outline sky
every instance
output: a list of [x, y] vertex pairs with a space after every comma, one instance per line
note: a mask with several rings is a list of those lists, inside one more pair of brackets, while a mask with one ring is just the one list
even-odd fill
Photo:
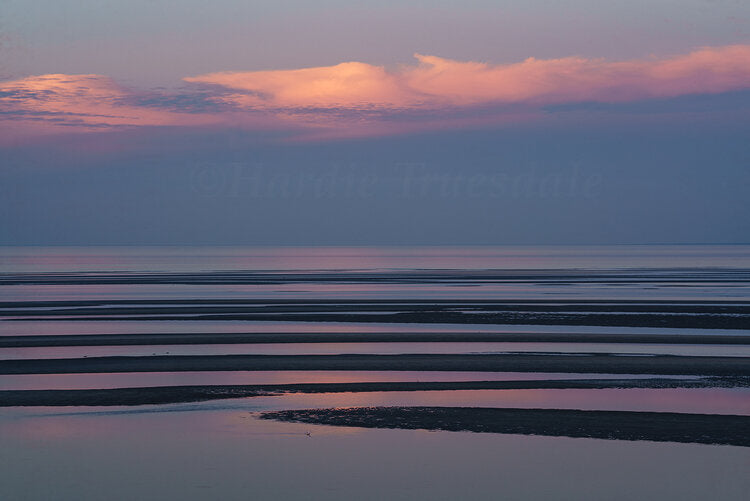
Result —
[[750, 243], [750, 3], [738, 0], [401, 1], [322, 1], [0, 0], [0, 245], [384, 245]]

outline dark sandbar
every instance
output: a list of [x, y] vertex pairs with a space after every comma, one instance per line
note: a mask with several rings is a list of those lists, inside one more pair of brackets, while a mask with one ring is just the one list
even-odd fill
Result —
[[347, 270], [304, 272], [274, 270], [254, 271], [249, 270], [184, 272], [124, 272], [120, 271], [80, 272], [24, 272], [0, 274], [0, 285], [36, 284], [40, 285], [133, 284], [278, 284], [343, 282], [348, 283], [388, 283], [392, 284], [409, 283], [551, 283], [557, 285], [584, 283], [626, 284], [636, 283], [680, 284], [687, 285], [704, 282], [743, 283], [750, 281], [750, 270], [734, 268], [706, 268], [684, 269], [677, 268], [621, 269], [604, 270], [600, 269], [485, 269], [477, 270], [441, 269], [368, 271]]
[[750, 329], [750, 306], [745, 302], [633, 301], [609, 302], [577, 300], [552, 302], [535, 300], [513, 301], [432, 300], [428, 301], [405, 300], [401, 301], [326, 300], [310, 301], [290, 300], [221, 301], [214, 300], [150, 301], [78, 301], [12, 302], [0, 303], [0, 317], [18, 320], [58, 320], [62, 318], [79, 321], [140, 321], [173, 320], [333, 322], [490, 324], [565, 325], [723, 329]]
[[[0, 301], [0, 308], [11, 310], [15, 308], [66, 308], [117, 307], [166, 305], [173, 306], [197, 305], [202, 306], [255, 306], [264, 305], [278, 307], [309, 305], [322, 307], [332, 305], [358, 306], [377, 305], [385, 306], [398, 305], [435, 305], [451, 307], [460, 306], [466, 307], [476, 305], [491, 307], [498, 305], [508, 306], [514, 305], [525, 310], [534, 305], [552, 308], [563, 304], [567, 311], [570, 306], [585, 306], [588, 311], [595, 307], [606, 312], [615, 308], [621, 311], [672, 311], [695, 312], [717, 311], [732, 312], [747, 312], [750, 308], [750, 301], [721, 299], [717, 300], [693, 299], [668, 300], [658, 299], [577, 299], [573, 298], [543, 299], [442, 299], [438, 298], [424, 299], [329, 299], [309, 298], [301, 299], [268, 297], [270, 298], [242, 299], [231, 298], [209, 299], [204, 298], [166, 299], [48, 300], [34, 301]], [[631, 308], [626, 310], [620, 308]]]
[[[521, 325], [607, 326], [624, 327], [689, 328], [710, 329], [731, 329], [750, 330], [750, 315], [716, 314], [608, 313], [555, 313], [533, 312], [486, 312], [472, 313], [456, 311], [402, 311], [390, 313], [233, 313], [214, 313], [200, 314], [188, 313], [174, 314], [155, 308], [148, 314], [132, 314], [101, 311], [94, 314], [65, 316], [66, 321], [184, 321], [188, 320], [209, 321], [267, 321], [290, 322], [339, 322], [362, 323], [423, 323]], [[29, 314], [25, 316], [12, 316], [16, 320], [38, 320], [59, 321], [61, 317], [49, 314], [36, 316]]]
[[548, 372], [727, 376], [750, 376], [750, 358], [741, 357], [650, 355], [593, 354], [419, 354], [385, 355], [355, 354], [337, 355], [251, 355], [123, 356], [59, 359], [0, 360], [0, 374], [104, 373], [115, 372], [231, 371], [309, 370], [428, 371], [532, 372]]
[[260, 418], [280, 421], [371, 428], [385, 428], [463, 431], [490, 433], [559, 436], [619, 440], [673, 442], [750, 446], [750, 416], [691, 414], [652, 412], [564, 410], [551, 409], [482, 408], [460, 407], [371, 407], [363, 408], [290, 410], [260, 413]]
[[580, 343], [684, 344], [750, 345], [750, 335], [736, 335], [626, 334], [566, 333], [529, 333], [515, 332], [507, 333], [477, 332], [388, 332], [372, 333], [368, 332], [302, 333], [250, 333], [178, 333], [56, 335], [0, 336], [0, 348], [74, 346], [156, 345], [233, 344], [280, 343], [362, 343], [385, 342], [529, 342]]

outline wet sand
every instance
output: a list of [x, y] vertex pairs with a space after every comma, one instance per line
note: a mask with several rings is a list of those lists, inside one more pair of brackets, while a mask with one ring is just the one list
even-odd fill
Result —
[[259, 415], [261, 419], [352, 427], [377, 428], [416, 429], [512, 434], [557, 436], [619, 440], [695, 443], [729, 445], [750, 447], [750, 416], [653, 412], [557, 410], [553, 409], [480, 408], [464, 407], [368, 407], [362, 408], [308, 409], [264, 412]]
[[444, 324], [476, 324], [590, 326], [717, 329], [750, 329], [750, 315], [685, 314], [637, 313], [591, 313], [489, 312], [415, 311], [355, 313], [242, 313], [228, 312], [198, 313], [194, 310], [178, 314], [162, 309], [154, 308], [142, 314], [119, 312], [108, 313], [104, 310], [82, 316], [71, 315], [63, 317], [49, 313], [38, 315], [17, 315], [12, 318], [19, 320], [27, 319], [57, 321], [62, 319], [80, 321], [236, 321], [259, 322], [263, 321], [296, 322], [403, 323]]
[[656, 300], [591, 300], [577, 299], [555, 300], [534, 300], [439, 299], [422, 300], [406, 299], [393, 300], [379, 299], [256, 299], [252, 300], [230, 299], [223, 300], [204, 299], [160, 300], [121, 300], [99, 301], [94, 300], [64, 301], [34, 301], [0, 302], [0, 313], [4, 316], [56, 316], [62, 314], [85, 315], [119, 314], [135, 315], [152, 313], [167, 314], [194, 313], [321, 313], [341, 311], [380, 312], [406, 311], [425, 312], [452, 311], [458, 309], [465, 309], [477, 312], [563, 312], [600, 312], [657, 313], [722, 314], [745, 315], [750, 314], [750, 303], [738, 301]]
[[665, 355], [624, 355], [595, 353], [591, 354], [473, 354], [446, 355], [442, 354], [372, 355], [250, 355], [111, 357], [56, 359], [0, 360], [0, 374], [32, 374], [189, 371], [206, 371], [327, 370], [414, 371], [542, 372], [681, 375], [730, 376], [750, 376], [750, 357], [683, 356]]
[[0, 390], [0, 407], [25, 406], [118, 406], [193, 402], [222, 399], [274, 395], [286, 393], [330, 393], [473, 390], [536, 389], [613, 389], [646, 388], [658, 389], [673, 388], [717, 388], [750, 387], [750, 378], [712, 378], [675, 379], [664, 378], [624, 379], [548, 380], [522, 381], [474, 381], [452, 382], [381, 382], [359, 383], [309, 383], [287, 384], [249, 385], [167, 386], [161, 387], [61, 390]]
[[172, 345], [214, 344], [321, 343], [362, 343], [385, 342], [391, 343], [432, 342], [496, 342], [585, 343], [642, 344], [679, 344], [750, 345], [750, 335], [698, 334], [594, 334], [585, 333], [463, 332], [332, 332], [323, 333], [313, 332], [306, 333], [286, 332], [269, 333], [259, 332], [227, 333], [169, 333], [147, 334], [105, 334], [0, 336], [0, 348], [80, 346]]
[[750, 303], [735, 301], [612, 301], [578, 300], [555, 301], [533, 300], [524, 301], [446, 300], [425, 301], [421, 300], [268, 300], [226, 300], [110, 301], [76, 301], [8, 302], [0, 303], [0, 318], [17, 320], [136, 321], [185, 321], [190, 320], [235, 321], [334, 322], [385, 323], [544, 325], [723, 329], [750, 329]]

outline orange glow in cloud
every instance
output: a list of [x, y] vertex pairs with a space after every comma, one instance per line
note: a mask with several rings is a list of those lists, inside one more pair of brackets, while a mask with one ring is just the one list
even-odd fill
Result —
[[372, 109], [427, 109], [446, 106], [455, 107], [496, 103], [540, 103], [549, 104], [588, 101], [614, 102], [660, 97], [672, 97], [692, 93], [714, 93], [750, 87], [750, 46], [707, 48], [674, 58], [618, 62], [574, 57], [548, 60], [530, 58], [520, 63], [501, 65], [457, 61], [417, 54], [418, 65], [404, 66], [391, 73], [382, 67], [359, 63], [343, 63], [335, 66], [294, 70], [213, 73], [184, 79], [189, 82], [211, 84], [242, 92], [226, 97], [244, 106], [267, 109], [323, 108]]
[[347, 62], [333, 66], [292, 70], [245, 72], [226, 72], [186, 78], [186, 82], [215, 84], [231, 89], [240, 90], [247, 93], [231, 95], [229, 99], [245, 106], [257, 108], [276, 108], [281, 107], [304, 108], [320, 108], [353, 107], [365, 109], [384, 107], [388, 108], [402, 106], [410, 102], [409, 94], [400, 89], [398, 76], [389, 73], [382, 67], [356, 62]]
[[108, 77], [97, 75], [42, 75], [0, 83], [0, 121], [32, 134], [76, 130], [87, 131], [126, 127], [159, 126], [214, 126], [259, 129], [302, 130], [307, 138], [368, 136], [442, 128], [454, 128], [530, 120], [543, 116], [542, 107], [547, 105], [588, 102], [616, 103], [695, 94], [718, 93], [750, 88], [750, 44], [701, 49], [685, 55], [618, 62], [577, 57], [543, 60], [531, 58], [518, 63], [497, 65], [475, 62], [465, 62], [416, 54], [417, 63], [392, 69], [358, 62], [347, 62], [332, 66], [301, 69], [243, 72], [218, 72], [183, 79], [193, 87], [181, 95], [158, 94], [154, 99], [149, 93], [121, 87]]

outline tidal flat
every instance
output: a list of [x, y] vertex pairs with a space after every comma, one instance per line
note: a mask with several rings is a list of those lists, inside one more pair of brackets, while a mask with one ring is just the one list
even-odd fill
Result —
[[[120, 499], [165, 497], [245, 499], [247, 495], [305, 500], [313, 490], [330, 499], [393, 499], [474, 497], [543, 498], [550, 492], [564, 492], [570, 498], [630, 499], [634, 496], [691, 499], [742, 499], [750, 487], [743, 473], [750, 461], [750, 247], [681, 250], [675, 248], [550, 250], [519, 262], [519, 249], [433, 249], [425, 270], [417, 251], [390, 253], [379, 249], [277, 251], [286, 261], [265, 250], [110, 250], [62, 251], [53, 258], [43, 252], [36, 261], [7, 250], [0, 278], [0, 433], [4, 446], [2, 484], [33, 499], [76, 495]], [[378, 267], [353, 267], [352, 262], [365, 263], [378, 254]], [[40, 473], [51, 482], [33, 483]]]

